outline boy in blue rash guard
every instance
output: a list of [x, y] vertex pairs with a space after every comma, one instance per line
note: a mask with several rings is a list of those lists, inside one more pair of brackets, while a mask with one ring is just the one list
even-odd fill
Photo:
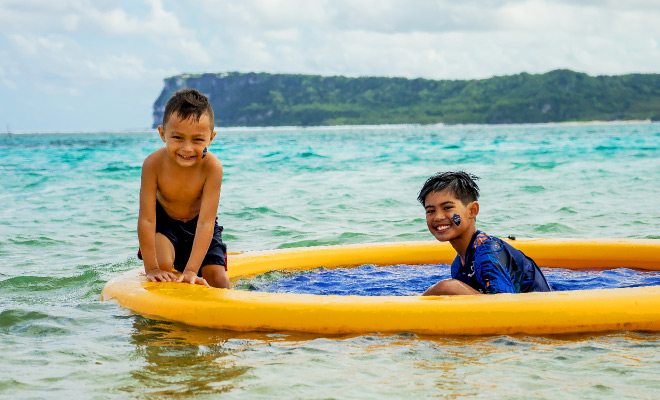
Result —
[[479, 189], [475, 182], [478, 177], [464, 172], [443, 172], [433, 176], [426, 181], [418, 196], [418, 200], [425, 207], [427, 226], [434, 237], [440, 241], [448, 241], [458, 253], [451, 266], [451, 274], [452, 278], [438, 282], [425, 291], [422, 295], [455, 295], [536, 292], [552, 291], [551, 287], [534, 261], [507, 243], [496, 237], [488, 235], [476, 229], [476, 217], [479, 211]]

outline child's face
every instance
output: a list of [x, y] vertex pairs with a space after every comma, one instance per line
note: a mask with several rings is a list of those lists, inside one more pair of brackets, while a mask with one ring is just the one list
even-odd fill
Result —
[[450, 241], [458, 238], [466, 232], [471, 233], [470, 229], [474, 226], [476, 216], [478, 212], [478, 204], [476, 201], [471, 203], [466, 206], [449, 190], [428, 193], [425, 199], [425, 207], [427, 227], [436, 239], [440, 241]]
[[194, 118], [190, 118], [183, 120], [177, 113], [173, 113], [170, 117], [165, 126], [159, 126], [158, 128], [161, 138], [165, 144], [167, 152], [171, 159], [175, 161], [179, 166], [186, 167], [194, 166], [202, 160], [205, 153], [204, 149], [210, 145], [215, 135], [208, 114], [203, 114], [197, 122]]

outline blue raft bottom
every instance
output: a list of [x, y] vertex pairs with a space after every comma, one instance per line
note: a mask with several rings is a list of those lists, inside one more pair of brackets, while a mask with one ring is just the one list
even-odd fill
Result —
[[[450, 268], [448, 264], [426, 265], [401, 265], [379, 266], [368, 264], [352, 268], [328, 268], [320, 267], [312, 270], [296, 271], [273, 271], [236, 282], [234, 288], [241, 290], [258, 291], [276, 293], [314, 294], [318, 295], [403, 296], [420, 295], [430, 286], [441, 280], [450, 278]], [[542, 268], [543, 273], [554, 290], [561, 291], [648, 286], [660, 285], [660, 271], [641, 271], [625, 268], [606, 270], [578, 270]]]

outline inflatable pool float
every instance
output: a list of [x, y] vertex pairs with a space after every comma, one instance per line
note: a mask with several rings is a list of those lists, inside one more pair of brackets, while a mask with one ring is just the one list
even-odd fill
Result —
[[[142, 267], [118, 275], [106, 284], [101, 295], [102, 300], [115, 300], [123, 307], [153, 319], [175, 321], [195, 326], [240, 331], [292, 331], [331, 334], [399, 332], [440, 335], [542, 334], [627, 330], [660, 331], [660, 286], [535, 293], [468, 296], [355, 296], [284, 294], [218, 289], [189, 284], [147, 282]], [[251, 252], [229, 255], [229, 276], [233, 281], [274, 270], [295, 270], [357, 266], [366, 264], [385, 265], [407, 264], [412, 265], [450, 263], [456, 254], [449, 244], [431, 241], [316, 247]], [[632, 268], [646, 270], [660, 270], [660, 240], [627, 239], [623, 240], [532, 239], [514, 241], [515, 246], [534, 259], [540, 267], [548, 268], [591, 269]]]

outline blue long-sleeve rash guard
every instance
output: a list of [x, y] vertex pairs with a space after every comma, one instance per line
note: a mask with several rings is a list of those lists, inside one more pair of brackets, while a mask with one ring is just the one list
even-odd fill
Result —
[[501, 293], [542, 292], [553, 290], [534, 261], [523, 253], [497, 237], [490, 236], [480, 231], [476, 231], [467, 249], [465, 265], [461, 265], [460, 257], [457, 255], [451, 266], [451, 272], [452, 278], [462, 281], [482, 293], [490, 294]]

